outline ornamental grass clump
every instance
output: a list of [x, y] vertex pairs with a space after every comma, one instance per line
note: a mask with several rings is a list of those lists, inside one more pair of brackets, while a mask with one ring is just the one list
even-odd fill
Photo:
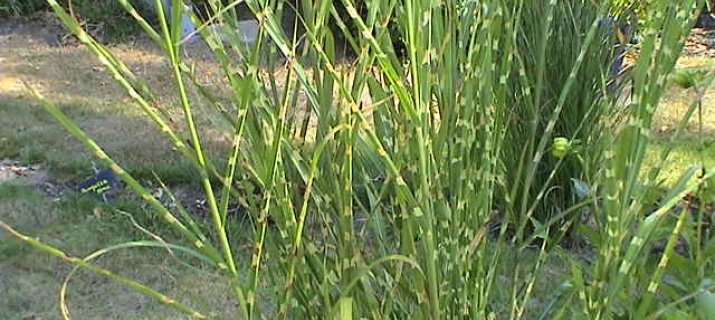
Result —
[[[506, 167], [504, 181], [505, 187], [509, 192], [500, 208], [516, 223], [516, 239], [523, 240], [524, 233], [539, 232], [545, 223], [567, 231], [572, 223], [579, 223], [574, 214], [564, 214], [581, 201], [573, 187], [573, 179], [592, 183], [597, 174], [597, 168], [603, 164], [603, 134], [619, 124], [625, 104], [617, 99], [628, 94], [627, 80], [630, 75], [622, 72], [623, 49], [626, 45], [619, 35], [627, 22], [609, 15], [614, 8], [587, 1], [548, 2], [544, 1], [526, 1], [520, 7], [519, 27], [515, 39], [517, 61], [512, 68], [512, 81], [507, 81], [511, 91], [507, 98], [507, 107], [503, 111], [510, 130], [506, 131], [503, 153], [500, 157]], [[569, 141], [571, 156], [564, 157], [559, 150], [561, 141], [557, 136]]]
[[[149, 86], [102, 44], [88, 36], [55, 0], [48, 0], [57, 14], [116, 79], [129, 96], [183, 156], [195, 164], [207, 202], [210, 224], [204, 225], [180, 207], [166, 207], [47, 98], [38, 95], [46, 109], [152, 207], [154, 215], [184, 239], [176, 243], [145, 241], [122, 246], [151, 246], [178, 251], [226, 276], [237, 308], [224, 310], [201, 308], [186, 297], [172, 297], [92, 263], [93, 258], [118, 248], [109, 248], [84, 259], [20, 233], [3, 223], [2, 227], [33, 246], [81, 267], [110, 277], [195, 318], [341, 318], [493, 319], [500, 318], [610, 318], [623, 314], [642, 319], [679, 300], [662, 294], [659, 284], [673, 250], [664, 250], [657, 264], [645, 253], [682, 195], [699, 187], [685, 176], [653, 212], [646, 212], [644, 202], [657, 177], [657, 169], [648, 178], [640, 175], [651, 118], [692, 21], [696, 1], [657, 1], [660, 10], [646, 21], [643, 46], [631, 75], [633, 97], [625, 103], [609, 90], [613, 40], [601, 21], [611, 8], [588, 1], [368, 1], [359, 12], [352, 0], [340, 1], [351, 21], [343, 21], [333, 2], [305, 0], [297, 20], [305, 34], [288, 36], [280, 18], [292, 7], [283, 1], [245, 0], [261, 26], [255, 42], [246, 44], [235, 31], [235, 2], [208, 1], [227, 42], [193, 16], [201, 36], [219, 64], [230, 93], [222, 96], [200, 82], [184, 58], [180, 1], [174, 0], [168, 15], [159, 14], [156, 30], [125, 0], [118, 0], [165, 54], [184, 118], [181, 126], [171, 125]], [[571, 272], [563, 270], [564, 285], [539, 281], [549, 258], [559, 253], [558, 233], [565, 229], [559, 221], [587, 208], [596, 226], [587, 231], [596, 259], [571, 258]], [[210, 158], [205, 151], [196, 111], [206, 104], [224, 120], [232, 140], [225, 159]], [[227, 231], [237, 222], [227, 215], [235, 201], [250, 215], [240, 238]], [[348, 39], [357, 56], [346, 66], [337, 53], [340, 39]], [[568, 190], [573, 180], [581, 181], [589, 190], [577, 200]], [[404, 40], [405, 56], [396, 54], [393, 39]], [[274, 71], [285, 67], [285, 79], [276, 79]], [[251, 254], [242, 257], [238, 247], [250, 247]], [[674, 224], [671, 234], [679, 234], [684, 224]], [[337, 25], [344, 34], [336, 34], [328, 25]], [[63, 313], [71, 313], [63, 297]], [[163, 1], [154, 2], [163, 13]]]

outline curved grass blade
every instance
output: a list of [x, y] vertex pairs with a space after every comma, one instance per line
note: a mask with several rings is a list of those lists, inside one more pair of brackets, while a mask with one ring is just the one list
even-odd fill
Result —
[[[170, 250], [175, 250], [186, 253], [190, 256], [194, 257], [208, 264], [212, 264], [212, 260], [204, 255], [184, 246], [176, 245], [160, 241], [133, 241], [107, 247], [96, 251], [83, 258], [85, 262], [90, 263], [90, 261], [113, 251], [121, 249], [144, 247], [163, 248]], [[67, 320], [71, 319], [70, 313], [67, 303], [67, 290], [70, 281], [76, 272], [83, 267], [76, 265], [68, 274], [62, 284], [59, 291], [59, 297], [60, 311], [63, 319]]]
[[71, 256], [61, 250], [18, 232], [4, 222], [0, 220], [0, 227], [12, 235], [34, 247], [44, 252], [80, 267], [87, 269], [97, 274], [108, 277], [137, 291], [143, 294], [156, 299], [162, 303], [172, 307], [196, 319], [208, 319], [208, 317], [186, 305], [167, 296], [147, 286], [135, 281], [116, 274], [108, 270], [92, 264], [82, 259]]

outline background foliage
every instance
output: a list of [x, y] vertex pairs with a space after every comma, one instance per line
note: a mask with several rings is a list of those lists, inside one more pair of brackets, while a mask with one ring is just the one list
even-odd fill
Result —
[[[134, 20], [116, 0], [75, 0], [69, 1], [65, 0], [60, 2], [65, 9], [69, 10], [71, 3], [72, 12], [83, 25], [85, 29], [90, 30], [95, 34], [102, 34], [103, 41], [114, 42], [125, 40], [128, 37], [137, 34], [141, 30], [137, 25]], [[39, 14], [50, 10], [50, 7], [45, 0], [0, 0], [0, 17], [11, 17], [29, 19], [39, 18]], [[153, 11], [149, 8], [141, 1], [135, 1], [134, 5], [141, 14], [155, 22]]]

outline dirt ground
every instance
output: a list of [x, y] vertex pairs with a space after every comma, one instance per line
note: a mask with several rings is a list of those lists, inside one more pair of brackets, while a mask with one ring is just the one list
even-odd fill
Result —
[[715, 30], [704, 29], [700, 28], [694, 28], [692, 31], [690, 36], [687, 41], [682, 53], [684, 56], [695, 56], [715, 58]]

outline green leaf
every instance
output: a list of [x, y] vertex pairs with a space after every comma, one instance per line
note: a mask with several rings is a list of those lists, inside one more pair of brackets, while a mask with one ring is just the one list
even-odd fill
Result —
[[682, 310], [675, 309], [667, 311], [664, 315], [663, 314], [665, 320], [694, 320], [693, 316]]
[[338, 317], [334, 318], [337, 320], [352, 320], [353, 318], [353, 299], [348, 297], [343, 297], [345, 298], [340, 298], [338, 301], [338, 308], [339, 310]]
[[703, 320], [711, 320], [715, 319], [715, 293], [712, 291], [715, 290], [715, 282], [710, 279], [703, 279], [701, 286], [701, 292], [696, 296], [695, 300], [698, 313]]
[[674, 71], [670, 78], [673, 82], [682, 88], [686, 89], [697, 86], [704, 77], [707, 72], [703, 70], [694, 68], [685, 68]]

